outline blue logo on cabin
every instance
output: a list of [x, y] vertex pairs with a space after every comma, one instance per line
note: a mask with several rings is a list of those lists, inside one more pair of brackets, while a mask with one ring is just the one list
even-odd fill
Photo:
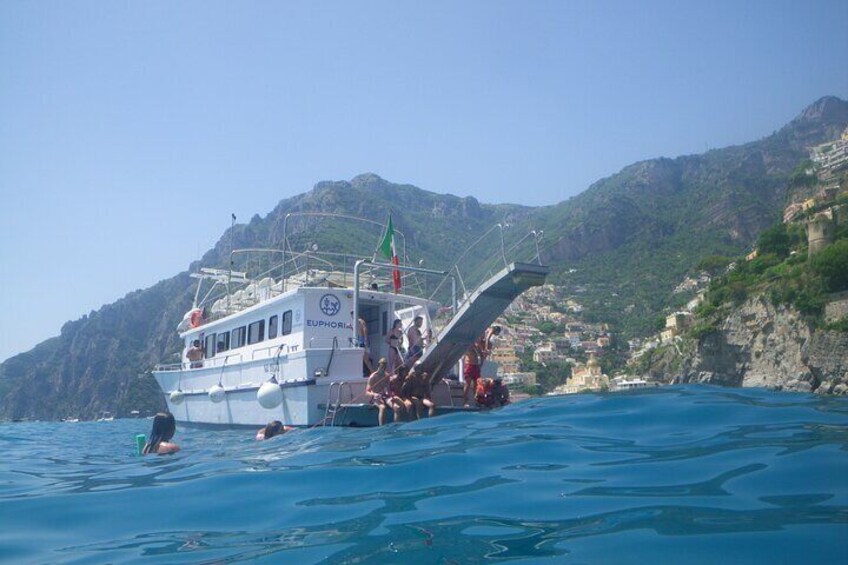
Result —
[[341, 310], [341, 304], [339, 299], [335, 295], [329, 294], [325, 294], [320, 300], [320, 308], [323, 313], [328, 316], [334, 316]]

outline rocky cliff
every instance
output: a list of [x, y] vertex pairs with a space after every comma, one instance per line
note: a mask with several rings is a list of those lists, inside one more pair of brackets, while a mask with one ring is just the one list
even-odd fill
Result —
[[[726, 318], [719, 330], [703, 335], [688, 352], [684, 350], [677, 373], [667, 372], [655, 366], [653, 371], [667, 375], [672, 382], [700, 382], [742, 387], [764, 387], [781, 390], [841, 394], [848, 394], [848, 333], [813, 329], [799, 312], [783, 305], [775, 306], [761, 295], [749, 299]], [[669, 357], [664, 362], [667, 369], [671, 364]]]

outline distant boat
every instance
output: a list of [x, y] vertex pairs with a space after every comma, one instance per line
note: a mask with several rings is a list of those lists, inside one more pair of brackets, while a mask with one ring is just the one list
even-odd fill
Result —
[[635, 377], [629, 379], [625, 378], [621, 379], [613, 379], [610, 388], [611, 391], [621, 391], [638, 389], [658, 386], [658, 384], [654, 382], [650, 382], [640, 378]]
[[[260, 426], [276, 419], [289, 426], [339, 425], [360, 426], [376, 425], [376, 411], [366, 398], [363, 371], [363, 347], [367, 342], [373, 363], [391, 353], [387, 336], [395, 320], [401, 320], [404, 334], [418, 315], [423, 319], [422, 335], [433, 334], [417, 363], [431, 376], [437, 414], [463, 409], [461, 382], [448, 378], [467, 349], [525, 289], [543, 284], [550, 269], [538, 263], [538, 248], [534, 245], [537, 263], [507, 263], [507, 254], [517, 256], [523, 241], [539, 243], [527, 235], [507, 250], [502, 243], [495, 267], [477, 288], [464, 288], [471, 273], [459, 273], [469, 247], [450, 271], [438, 271], [409, 264], [405, 245], [394, 248], [394, 236], [403, 236], [388, 224], [384, 229], [380, 252], [391, 239], [392, 261], [377, 262], [375, 253], [319, 252], [315, 244], [302, 253], [292, 251], [303, 243], [289, 240], [286, 227], [290, 218], [310, 216], [308, 226], [312, 233], [320, 229], [314, 217], [328, 217], [337, 233], [339, 220], [363, 222], [382, 228], [380, 222], [336, 214], [292, 213], [284, 217], [281, 248], [233, 250], [231, 257], [248, 257], [246, 263], [261, 266], [256, 273], [204, 268], [190, 276], [199, 279], [194, 304], [177, 328], [184, 345], [180, 364], [159, 365], [152, 371], [176, 420], [181, 423], [228, 426]], [[448, 321], [438, 329], [434, 323], [440, 312], [451, 312]], [[493, 240], [494, 226], [475, 243]], [[401, 351], [404, 338], [391, 345]], [[364, 337], [356, 320], [364, 320]]]
[[105, 421], [112, 421], [114, 420], [114, 416], [108, 411], [102, 411], [100, 417], [96, 419], [98, 422]]

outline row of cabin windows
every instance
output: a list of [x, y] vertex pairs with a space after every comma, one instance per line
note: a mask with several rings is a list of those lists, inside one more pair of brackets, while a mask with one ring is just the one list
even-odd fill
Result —
[[[218, 353], [242, 347], [246, 344], [251, 345], [266, 340], [265, 332], [266, 322], [263, 318], [246, 326], [239, 327], [227, 332], [212, 333], [205, 337], [204, 346], [204, 357], [212, 357]], [[267, 336], [269, 340], [277, 337], [278, 333], [282, 336], [289, 335], [292, 331], [292, 309], [282, 313], [282, 324], [280, 324], [279, 315], [274, 315], [269, 318], [267, 325], [268, 329]]]

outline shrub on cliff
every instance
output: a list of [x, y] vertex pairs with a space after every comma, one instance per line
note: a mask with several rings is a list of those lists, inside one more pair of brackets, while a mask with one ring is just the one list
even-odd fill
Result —
[[815, 274], [821, 277], [824, 283], [826, 290], [830, 292], [839, 292], [844, 290], [848, 290], [848, 240], [841, 240], [827, 247], [812, 257], [810, 263], [811, 268]]
[[803, 246], [805, 242], [805, 235], [803, 229], [800, 225], [789, 224], [785, 224], [781, 222], [774, 225], [761, 232], [757, 239], [756, 246], [759, 255], [774, 254], [780, 259], [784, 259], [789, 256], [791, 249], [798, 247]]

